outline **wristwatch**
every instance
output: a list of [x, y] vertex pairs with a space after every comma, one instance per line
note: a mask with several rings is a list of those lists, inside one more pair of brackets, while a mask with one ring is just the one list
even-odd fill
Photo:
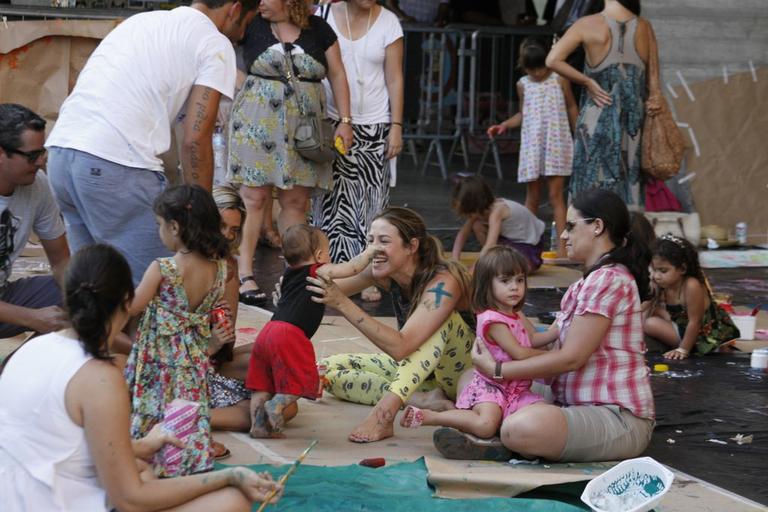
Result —
[[493, 376], [493, 380], [499, 382], [503, 381], [504, 379], [502, 373], [502, 362], [500, 361], [496, 361], [495, 366], [495, 368]]
[[341, 117], [340, 120], [341, 123], [347, 124], [351, 124], [352, 122], [352, 118], [350, 117]]

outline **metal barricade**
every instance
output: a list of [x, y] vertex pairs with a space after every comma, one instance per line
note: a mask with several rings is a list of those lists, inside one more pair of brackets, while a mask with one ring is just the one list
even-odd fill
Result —
[[103, 20], [125, 18], [143, 11], [137, 10], [113, 8], [94, 9], [90, 8], [60, 8], [45, 6], [19, 5], [7, 4], [0, 4], [0, 16], [6, 17], [8, 21], [46, 20], [67, 19], [92, 20]]
[[[459, 127], [463, 118], [462, 98], [465, 90], [467, 33], [456, 29], [404, 25], [405, 53], [406, 111], [417, 111], [416, 118], [407, 115], [404, 136], [408, 151], [418, 166], [416, 143], [423, 140], [427, 143], [426, 154], [421, 167], [424, 175], [435, 157], [443, 178], [447, 178], [447, 160], [442, 142], [450, 141], [454, 143], [460, 139]], [[417, 104], [413, 104], [414, 88], [418, 91]], [[455, 99], [455, 110], [449, 104], [449, 96]]]
[[[468, 102], [469, 100], [469, 120], [466, 132], [462, 132], [462, 138], [471, 137], [487, 141], [476, 173], [481, 174], [486, 165], [489, 154], [493, 156], [493, 163], [498, 179], [503, 179], [499, 145], [505, 143], [514, 147], [520, 141], [517, 133], [495, 139], [487, 139], [485, 132], [488, 126], [502, 121], [512, 116], [518, 109], [517, 78], [522, 71], [517, 69], [518, 48], [524, 38], [534, 36], [544, 40], [552, 37], [552, 31], [547, 27], [481, 27], [472, 32], [470, 49], [473, 59], [470, 68]], [[488, 98], [487, 117], [483, 118], [480, 99]], [[485, 69], [485, 61], [490, 61], [490, 69], [485, 73], [480, 73], [481, 66]]]
[[[485, 143], [478, 174], [485, 168], [488, 156], [492, 155], [498, 178], [502, 178], [499, 143], [515, 144], [516, 134], [497, 141], [488, 140], [485, 134], [488, 122], [499, 122], [513, 115], [516, 110], [516, 78], [519, 73], [516, 69], [517, 48], [524, 37], [538, 36], [545, 40], [553, 34], [547, 27], [481, 27], [473, 25], [453, 25], [443, 28], [404, 25], [406, 82], [407, 112], [415, 110], [408, 108], [408, 97], [417, 87], [419, 98], [416, 118], [406, 124], [404, 135], [408, 151], [417, 163], [416, 141], [426, 141], [428, 145], [421, 171], [424, 175], [435, 157], [442, 176], [446, 179], [448, 165], [457, 154], [463, 158], [464, 168], [470, 168], [470, 146], [477, 146], [478, 141]], [[442, 145], [446, 142], [452, 142], [447, 155]]]

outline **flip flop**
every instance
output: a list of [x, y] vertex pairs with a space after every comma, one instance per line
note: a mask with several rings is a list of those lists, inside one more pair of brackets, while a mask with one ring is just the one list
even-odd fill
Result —
[[437, 450], [447, 459], [470, 460], [485, 460], [501, 462], [508, 462], [515, 454], [501, 444], [500, 438], [482, 439], [449, 427], [441, 427], [433, 432], [433, 442]]
[[212, 441], [212, 447], [214, 454], [214, 458], [217, 460], [225, 459], [231, 455], [231, 451], [223, 444], [216, 441]]
[[421, 426], [423, 422], [424, 418], [424, 414], [422, 410], [409, 404], [405, 409], [401, 417], [400, 422], [400, 426], [407, 428], [417, 428]]

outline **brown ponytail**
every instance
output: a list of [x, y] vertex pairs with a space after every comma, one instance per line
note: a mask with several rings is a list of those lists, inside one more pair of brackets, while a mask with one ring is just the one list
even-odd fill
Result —
[[86, 352], [98, 359], [111, 359], [107, 345], [107, 341], [110, 331], [110, 321], [118, 309], [124, 309], [128, 301], [132, 300], [134, 292], [130, 268], [124, 257], [113, 247], [103, 244], [97, 244], [84, 247], [73, 256], [66, 270], [64, 286], [64, 304], [68, 317]]

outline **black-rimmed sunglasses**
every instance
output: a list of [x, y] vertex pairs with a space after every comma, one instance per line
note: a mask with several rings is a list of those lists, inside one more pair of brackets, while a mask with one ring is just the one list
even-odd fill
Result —
[[0, 146], [7, 154], [17, 154], [25, 157], [30, 164], [33, 164], [39, 160], [42, 156], [46, 154], [47, 150], [46, 148], [43, 148], [27, 152], [5, 146]]
[[581, 219], [576, 219], [572, 221], [567, 221], [564, 226], [565, 230], [566, 231], [570, 233], [571, 232], [572, 232], [576, 225], [576, 223], [581, 222], [590, 223], [597, 219], [595, 218], [579, 218]]

